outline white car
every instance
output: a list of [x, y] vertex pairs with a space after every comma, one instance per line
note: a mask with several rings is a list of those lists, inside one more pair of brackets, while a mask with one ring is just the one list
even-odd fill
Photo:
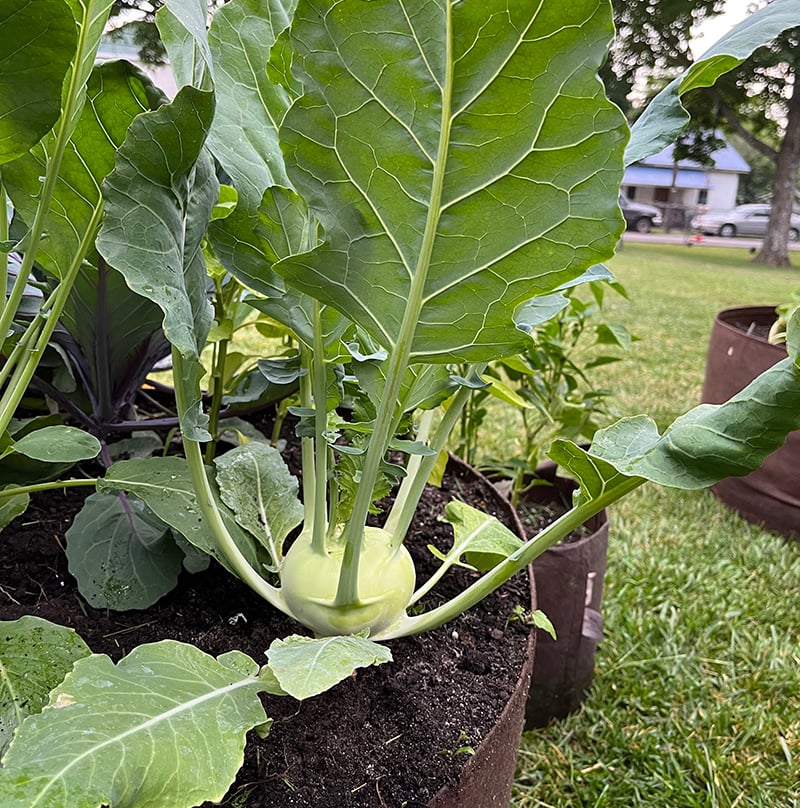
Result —
[[[739, 206], [729, 211], [721, 213], [709, 213], [696, 216], [692, 221], [692, 228], [702, 233], [729, 238], [739, 235], [744, 236], [757, 236], [762, 237], [766, 234], [771, 210], [770, 205], [754, 204], [748, 204]], [[793, 213], [790, 220], [789, 241], [796, 241], [800, 236], [800, 215]]]

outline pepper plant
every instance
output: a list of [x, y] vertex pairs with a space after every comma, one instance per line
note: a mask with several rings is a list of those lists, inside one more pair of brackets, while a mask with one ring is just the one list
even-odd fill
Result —
[[[185, 457], [121, 461], [96, 482], [98, 489], [133, 493], [192, 545], [213, 556], [269, 602], [321, 636], [275, 643], [264, 667], [236, 651], [214, 659], [171, 641], [137, 649], [116, 665], [73, 645], [76, 661], [40, 712], [28, 693], [4, 692], [18, 724], [0, 770], [3, 805], [187, 805], [220, 797], [240, 761], [244, 730], [267, 723], [257, 692], [315, 694], [360, 665], [387, 660], [388, 652], [377, 642], [431, 629], [469, 608], [573, 529], [647, 480], [692, 489], [753, 469], [799, 424], [800, 389], [796, 351], [725, 405], [697, 407], [661, 434], [646, 416], [628, 418], [596, 434], [590, 450], [556, 440], [550, 453], [581, 485], [573, 509], [526, 543], [462, 502], [449, 506], [454, 542], [432, 579], [418, 583], [403, 542], [417, 502], [485, 362], [520, 351], [538, 320], [530, 299], [547, 297], [611, 256], [623, 225], [616, 201], [624, 164], [661, 150], [687, 121], [679, 97], [741, 62], [753, 48], [798, 23], [795, 0], [776, 0], [722, 41], [653, 101], [628, 139], [628, 128], [595, 77], [613, 33], [609, 3], [450, 2], [400, 4], [393, 0], [301, 0], [297, 3], [233, 0], [217, 10], [207, 30], [205, 0], [169, 0], [158, 21], [181, 88], [173, 101], [134, 117], [102, 187], [103, 224], [95, 248], [133, 290], [160, 306], [172, 354]], [[299, 427], [303, 458], [303, 503], [292, 495], [296, 484], [276, 452], [263, 442], [245, 443], [205, 465], [202, 445], [211, 438], [202, 404], [200, 355], [212, 325], [203, 250], [206, 238], [219, 262], [258, 299], [258, 307], [291, 330], [300, 346], [299, 357], [283, 366], [300, 383]], [[465, 558], [484, 573], [455, 599], [425, 611], [419, 603], [449, 567]], [[161, 762], [160, 752], [196, 736], [199, 721], [214, 759], [181, 756]], [[209, 223], [219, 195], [219, 171], [237, 189], [238, 203], [231, 216]], [[368, 515], [393, 476], [399, 477], [396, 500], [380, 528], [367, 525]], [[24, 660], [31, 627], [8, 627]], [[348, 419], [337, 408], [348, 390], [355, 405]], [[18, 661], [12, 682], [23, 681], [30, 669]], [[160, 764], [119, 767], [119, 758]], [[446, 410], [436, 422], [432, 409], [446, 399]], [[286, 550], [285, 539], [297, 525], [300, 534]]]

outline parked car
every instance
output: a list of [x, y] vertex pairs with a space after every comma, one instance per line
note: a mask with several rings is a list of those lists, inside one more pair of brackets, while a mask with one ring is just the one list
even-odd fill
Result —
[[621, 194], [618, 201], [626, 222], [626, 227], [631, 230], [635, 230], [641, 233], [648, 233], [652, 228], [661, 226], [663, 222], [662, 214], [660, 210], [654, 206], [638, 203], [628, 199]]
[[[748, 204], [736, 207], [732, 210], [720, 213], [708, 213], [696, 216], [692, 221], [692, 228], [704, 234], [715, 235], [728, 238], [739, 235], [744, 236], [764, 236], [767, 230], [771, 209], [769, 205], [755, 204]], [[800, 236], [800, 215], [793, 213], [790, 220], [789, 241], [796, 241]]]

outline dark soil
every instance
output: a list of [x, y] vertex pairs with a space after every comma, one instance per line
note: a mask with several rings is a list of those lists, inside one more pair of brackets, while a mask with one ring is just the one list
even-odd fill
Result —
[[744, 319], [734, 320], [730, 321], [730, 325], [736, 329], [746, 334], [768, 342], [771, 323], [767, 324], [757, 321]]
[[[251, 733], [244, 767], [224, 804], [255, 808], [299, 806], [310, 808], [423, 807], [440, 788], [453, 781], [467, 757], [453, 752], [463, 746], [477, 746], [498, 717], [518, 679], [527, 648], [529, 633], [513, 616], [515, 607], [531, 605], [527, 576], [519, 576], [466, 615], [426, 635], [390, 642], [394, 663], [360, 671], [328, 693], [301, 703], [289, 698], [266, 697], [266, 711], [275, 720], [270, 737], [263, 741]], [[176, 590], [149, 610], [123, 613], [95, 610], [84, 603], [67, 568], [63, 536], [85, 493], [74, 490], [35, 496], [29, 510], [3, 531], [0, 561], [0, 620], [32, 614], [75, 628], [95, 652], [108, 653], [115, 661], [137, 645], [166, 638], [190, 642], [215, 655], [238, 648], [261, 662], [272, 639], [303, 631], [301, 627], [274, 610], [217, 565], [195, 576], [184, 574]], [[426, 544], [449, 547], [449, 527], [437, 521], [447, 499], [457, 495], [509, 522], [485, 480], [475, 488], [472, 481], [459, 474], [448, 476], [442, 490], [428, 489], [419, 525], [409, 544], [422, 579], [432, 567]], [[471, 582], [470, 574], [461, 570], [447, 575], [435, 594], [442, 599]]]

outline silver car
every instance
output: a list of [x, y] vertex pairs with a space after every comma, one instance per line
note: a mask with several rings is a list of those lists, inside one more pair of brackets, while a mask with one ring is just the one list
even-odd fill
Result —
[[[729, 211], [721, 213], [709, 213], [696, 216], [692, 221], [692, 228], [704, 234], [715, 235], [728, 238], [738, 236], [765, 236], [771, 212], [770, 205], [752, 204], [739, 206]], [[793, 213], [791, 217], [789, 236], [789, 241], [796, 241], [800, 235], [800, 215]]]

